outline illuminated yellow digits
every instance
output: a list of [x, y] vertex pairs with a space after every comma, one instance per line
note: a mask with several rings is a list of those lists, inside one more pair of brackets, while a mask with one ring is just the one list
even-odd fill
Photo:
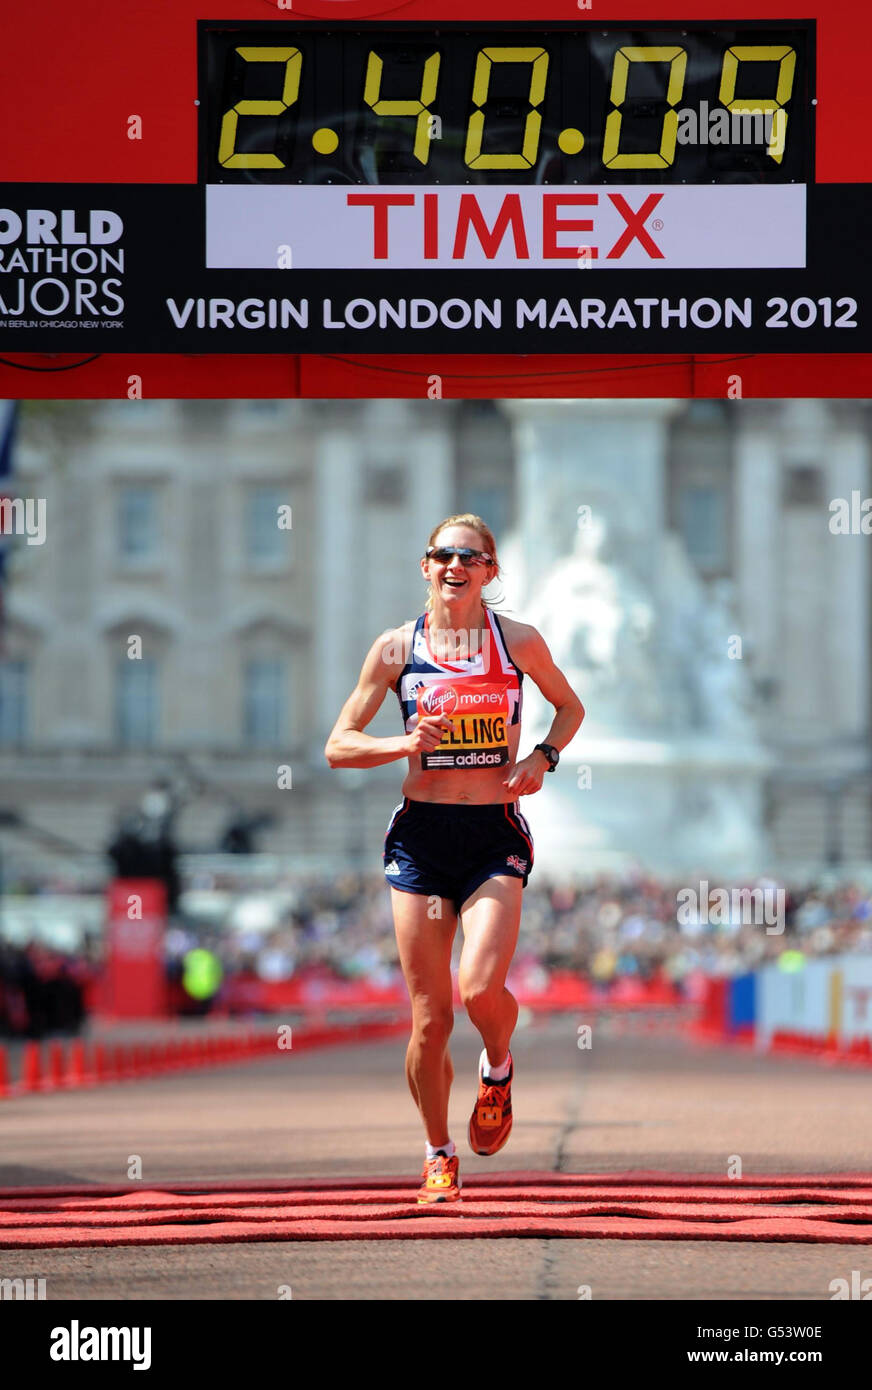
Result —
[[[722, 71], [719, 100], [727, 110], [753, 116], [773, 113], [767, 153], [777, 164], [782, 162], [785, 148], [788, 113], [782, 108], [792, 95], [796, 64], [796, 52], [791, 46], [734, 46], [725, 51]], [[779, 64], [776, 98], [754, 98], [734, 99], [739, 62], [775, 62]]]
[[381, 99], [380, 95], [383, 67], [383, 61], [374, 51], [370, 50], [365, 79], [364, 100], [378, 115], [417, 116], [413, 154], [424, 165], [428, 164], [431, 148], [429, 104], [435, 100], [439, 76], [441, 56], [438, 52], [431, 55], [425, 61], [419, 98], [399, 100]]
[[[473, 84], [472, 101], [475, 106], [482, 107], [488, 99], [493, 63], [531, 63], [530, 86], [528, 98], [531, 108], [538, 107], [545, 95], [549, 56], [543, 49], [531, 47], [482, 48], [477, 54]], [[542, 118], [538, 111], [532, 108], [525, 119], [521, 153], [483, 154], [481, 150], [485, 118], [485, 114], [481, 109], [472, 113], [469, 120], [464, 159], [469, 167], [485, 169], [533, 168], [537, 157]]]
[[[630, 63], [670, 63], [666, 100], [672, 108], [680, 101], [683, 93], [687, 63], [687, 52], [683, 48], [671, 46], [629, 47], [619, 49], [615, 55], [610, 96], [613, 107], [620, 108], [626, 98]], [[603, 164], [613, 169], [667, 168], [674, 162], [678, 125], [678, 113], [672, 109], [665, 114], [659, 151], [639, 154], [619, 153], [623, 112], [617, 108], [607, 116], [603, 147]]]
[[243, 99], [224, 114], [221, 125], [218, 156], [219, 163], [226, 168], [285, 168], [284, 163], [275, 154], [261, 153], [238, 154], [234, 152], [239, 116], [278, 116], [298, 100], [302, 62], [302, 53], [298, 48], [240, 47], [235, 50], [245, 62], [286, 63], [281, 99]]

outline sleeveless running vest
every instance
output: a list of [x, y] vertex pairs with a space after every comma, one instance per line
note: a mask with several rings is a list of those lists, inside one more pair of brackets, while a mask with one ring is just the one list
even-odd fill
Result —
[[[500, 689], [507, 709], [506, 722], [511, 726], [521, 721], [523, 673], [510, 656], [497, 615], [486, 607], [488, 630], [482, 634], [480, 649], [465, 659], [439, 662], [433, 652], [429, 640], [429, 613], [422, 614], [416, 621], [408, 659], [395, 684], [406, 733], [415, 729], [419, 715], [419, 698], [426, 698], [426, 687], [437, 686], [440, 703], [447, 690], [449, 702], [454, 691], [459, 693], [461, 706], [466, 703], [463, 698], [464, 683], [470, 682], [470, 690]], [[497, 760], [482, 755], [471, 757], [460, 755], [449, 762], [430, 754], [426, 766], [473, 766]], [[483, 727], [474, 725], [471, 718], [468, 722], [471, 739], [470, 747], [481, 741]], [[487, 712], [487, 697], [483, 697], [474, 704], [484, 717]], [[432, 712], [452, 713], [452, 704], [432, 706]]]

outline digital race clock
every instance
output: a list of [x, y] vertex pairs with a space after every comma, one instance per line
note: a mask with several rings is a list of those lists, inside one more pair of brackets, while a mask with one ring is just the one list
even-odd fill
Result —
[[260, 26], [200, 25], [200, 176], [206, 187], [207, 264], [214, 269], [564, 268], [567, 261], [610, 269], [804, 265], [806, 250], [806, 185], [813, 177], [811, 83], [812, 26], [805, 24], [659, 25], [652, 29], [574, 25], [322, 26], [276, 22]]
[[201, 25], [201, 171], [205, 183], [402, 184], [544, 184], [805, 182], [811, 177], [809, 25], [674, 25], [642, 30], [607, 26], [364, 26], [343, 30], [276, 22], [253, 26]]
[[526, 3], [522, 0], [273, 0], [176, 0], [164, 7], [69, 6], [46, 0], [41, 8], [11, 7], [9, 54], [35, 52], [46, 22], [63, 37], [30, 66], [12, 63], [0, 88], [0, 116], [8, 127], [28, 111], [28, 141], [6, 141], [7, 184], [0, 199], [0, 351], [58, 351], [361, 355], [568, 354], [587, 357], [872, 353], [868, 229], [872, 222], [872, 157], [864, 108], [872, 14], [853, 0], [809, 0], [808, 6], [698, 3], [683, 10], [650, 0]]

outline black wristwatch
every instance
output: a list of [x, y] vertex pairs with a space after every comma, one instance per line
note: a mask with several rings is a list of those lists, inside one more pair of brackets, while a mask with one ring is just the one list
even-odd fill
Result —
[[560, 755], [558, 750], [551, 745], [544, 743], [540, 743], [535, 746], [534, 751], [538, 749], [544, 752], [549, 762], [548, 772], [553, 772], [556, 768], [558, 764]]

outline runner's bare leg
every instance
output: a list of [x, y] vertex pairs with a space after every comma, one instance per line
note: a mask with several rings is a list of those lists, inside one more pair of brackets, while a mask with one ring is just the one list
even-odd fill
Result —
[[482, 1036], [489, 1062], [496, 1068], [505, 1060], [518, 1015], [518, 1003], [504, 983], [516, 948], [520, 924], [523, 886], [522, 879], [508, 875], [496, 875], [483, 883], [461, 906], [461, 919], [464, 937], [458, 981], [461, 999], [471, 1020]]
[[452, 948], [458, 920], [453, 902], [449, 899], [403, 892], [391, 886], [391, 897], [399, 955], [412, 1006], [412, 1031], [406, 1055], [406, 1074], [410, 1090], [423, 1119], [428, 1140], [434, 1146], [448, 1142], [448, 1101], [454, 1074], [448, 1045], [454, 1019], [450, 965]]

